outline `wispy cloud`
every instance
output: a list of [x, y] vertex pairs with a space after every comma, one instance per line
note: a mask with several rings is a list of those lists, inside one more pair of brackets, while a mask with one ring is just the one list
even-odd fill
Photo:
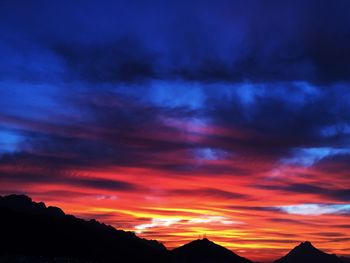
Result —
[[275, 207], [277, 208], [284, 212], [291, 214], [300, 215], [304, 215], [317, 216], [327, 214], [349, 214], [350, 212], [350, 204], [301, 204], [297, 205], [293, 205], [279, 206]]
[[305, 148], [293, 149], [292, 153], [293, 152], [291, 157], [284, 158], [280, 161], [285, 164], [292, 164], [306, 166], [306, 167], [311, 166], [320, 161], [326, 158], [338, 155], [343, 155], [350, 154], [350, 148], [342, 148], [324, 147], [320, 147], [318, 148], [314, 147], [312, 148]]

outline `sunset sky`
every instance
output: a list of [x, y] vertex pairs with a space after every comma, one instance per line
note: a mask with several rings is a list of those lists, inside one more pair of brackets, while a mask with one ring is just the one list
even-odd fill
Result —
[[300, 242], [306, 239], [325, 251], [350, 256], [350, 1], [335, 0], [253, 1], [249, 0], [211, 1], [42, 1], [1, 0], [0, 9], [0, 194], [27, 194], [34, 200], [61, 207], [65, 212], [87, 219], [93, 218], [121, 229], [135, 231], [139, 236], [161, 241], [170, 249], [206, 235], [211, 240], [253, 260], [267, 261], [278, 258]]

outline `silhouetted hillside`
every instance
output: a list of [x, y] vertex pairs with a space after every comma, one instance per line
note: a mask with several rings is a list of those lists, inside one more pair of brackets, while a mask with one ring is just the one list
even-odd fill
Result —
[[1, 242], [0, 253], [3, 262], [10, 262], [14, 260], [17, 262], [49, 262], [45, 260], [56, 258], [55, 262], [66, 262], [67, 258], [70, 258], [89, 261], [106, 262], [164, 262], [168, 252], [163, 245], [155, 241], [150, 241], [139, 238], [134, 233], [117, 230], [110, 226], [100, 223], [95, 220], [86, 221], [70, 215], [65, 215], [61, 209], [54, 207], [46, 207], [44, 203], [34, 203], [29, 197], [21, 195], [10, 195], [12, 196], [0, 197], [0, 224]]
[[208, 240], [205, 238], [200, 240], [196, 240], [182, 246], [173, 250], [172, 251], [172, 256], [173, 262], [184, 263], [196, 262], [197, 263], [251, 263], [251, 261], [237, 255], [231, 251]]
[[344, 261], [343, 261], [335, 255], [328, 254], [315, 248], [310, 242], [306, 241], [298, 245], [285, 256], [274, 262], [277, 263], [344, 263]]

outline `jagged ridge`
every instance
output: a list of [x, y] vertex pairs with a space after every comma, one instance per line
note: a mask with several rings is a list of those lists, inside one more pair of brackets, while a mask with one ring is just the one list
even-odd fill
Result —
[[151, 241], [137, 237], [134, 233], [117, 230], [110, 226], [100, 223], [95, 220], [86, 221], [64, 213], [61, 209], [54, 207], [46, 207], [44, 203], [34, 203], [29, 197], [21, 195], [10, 195], [12, 196], [0, 197], [0, 207], [1, 215], [0, 219], [1, 249], [2, 254], [24, 255], [37, 256], [55, 256], [95, 260], [101, 262], [121, 261], [124, 262], [163, 262], [168, 252], [164, 246], [156, 241]]

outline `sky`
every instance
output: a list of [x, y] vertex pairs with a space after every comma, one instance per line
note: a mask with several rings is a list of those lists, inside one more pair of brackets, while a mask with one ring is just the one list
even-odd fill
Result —
[[88, 219], [93, 218], [121, 229], [133, 231], [142, 237], [160, 240], [170, 249], [204, 236], [252, 260], [267, 261], [278, 258], [300, 242], [307, 239], [325, 251], [350, 256], [350, 15], [350, 2], [346, 0], [268, 1], [241, 0], [197, 1], [89, 1], [1, 0], [0, 9], [0, 194], [27, 194], [34, 200], [61, 207], [65, 212]]

